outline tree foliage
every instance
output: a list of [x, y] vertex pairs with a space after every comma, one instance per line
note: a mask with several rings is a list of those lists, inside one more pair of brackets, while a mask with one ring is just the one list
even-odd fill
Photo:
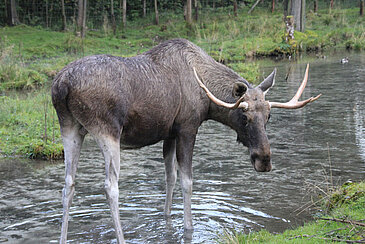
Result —
[[[140, 18], [151, 18], [151, 24], [156, 22], [156, 16], [155, 2], [157, 1], [159, 14], [162, 15], [167, 12], [179, 15], [188, 22], [193, 20], [191, 15], [198, 19], [198, 11], [202, 13], [207, 9], [212, 10], [229, 7], [232, 12], [237, 15], [237, 8], [247, 7], [251, 8], [258, 0], [158, 0], [154, 1], [138, 0], [87, 0], [86, 24], [89, 29], [99, 29], [107, 22], [111, 25], [114, 31], [117, 26], [127, 25], [124, 23]], [[78, 11], [79, 7], [79, 3], [84, 1], [74, 0], [4, 0], [0, 2], [0, 26], [13, 25], [20, 23], [33, 26], [41, 26], [58, 30], [63, 30], [72, 28], [78, 26], [79, 16]], [[307, 9], [314, 9], [313, 5], [316, 4], [317, 8], [334, 6], [335, 7], [341, 4], [349, 4], [353, 7], [358, 7], [361, 0], [355, 1], [333, 0], [307, 0]], [[259, 6], [272, 10], [276, 3], [275, 11], [287, 12], [288, 4], [296, 0], [259, 0]], [[12, 20], [12, 10], [14, 10], [14, 2], [17, 15]], [[186, 6], [189, 6], [191, 11], [187, 17]], [[123, 9], [125, 9], [125, 20], [123, 23]]]

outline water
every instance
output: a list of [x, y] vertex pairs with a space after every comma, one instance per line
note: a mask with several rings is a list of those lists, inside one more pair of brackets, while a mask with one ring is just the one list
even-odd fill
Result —
[[[340, 183], [349, 179], [356, 180], [365, 179], [365, 140], [364, 136], [365, 118], [365, 54], [351, 54], [349, 64], [339, 64], [340, 55], [327, 60], [310, 60], [310, 80], [302, 97], [307, 97], [323, 93], [319, 100], [303, 109], [293, 111], [274, 109], [267, 128], [273, 154], [273, 171], [269, 173], [256, 173], [251, 165], [247, 149], [236, 143], [236, 133], [224, 126], [212, 121], [207, 122], [200, 128], [194, 153], [193, 221], [195, 230], [191, 239], [184, 237], [182, 194], [178, 183], [175, 191], [171, 221], [166, 221], [163, 216], [164, 194], [164, 169], [160, 144], [138, 150], [127, 150], [122, 153], [120, 183], [120, 215], [127, 243], [214, 243], [218, 235], [225, 229], [247, 232], [264, 228], [272, 232], [279, 232], [298, 225], [311, 218], [309, 211], [300, 211], [308, 202], [308, 188], [314, 184], [322, 184], [330, 181], [328, 172], [331, 167], [333, 183]], [[62, 214], [61, 195], [64, 179], [64, 166], [62, 161], [48, 162], [13, 159], [4, 159], [0, 163], [0, 242], [19, 243], [54, 243], [58, 241]], [[83, 148], [76, 180], [76, 192], [71, 210], [68, 239], [73, 243], [116, 243], [109, 210], [103, 190], [104, 174], [103, 159], [99, 150], [89, 136]], [[305, 71], [305, 64], [289, 64], [285, 62], [273, 62], [263, 69], [267, 75], [275, 67], [279, 68], [275, 87], [271, 89], [267, 98], [273, 101], [284, 101], [294, 94]], [[284, 78], [290, 66], [292, 71], [287, 82]]]

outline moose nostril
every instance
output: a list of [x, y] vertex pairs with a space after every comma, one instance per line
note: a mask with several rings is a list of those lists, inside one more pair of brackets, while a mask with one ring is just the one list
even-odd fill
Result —
[[262, 162], [267, 163], [271, 161], [271, 156], [270, 155], [266, 155], [262, 157]]
[[250, 157], [251, 155], [251, 159], [252, 163], [255, 163], [256, 159], [260, 158], [259, 157], [259, 154], [257, 153], [251, 153]]
[[254, 169], [258, 172], [267, 172], [271, 171], [272, 167], [271, 162], [271, 153], [260, 153], [253, 151], [251, 151], [251, 156], [250, 154], [251, 160], [252, 165], [253, 163]]

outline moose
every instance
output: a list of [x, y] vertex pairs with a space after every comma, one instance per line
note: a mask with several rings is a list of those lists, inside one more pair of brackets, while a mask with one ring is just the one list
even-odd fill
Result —
[[91, 134], [100, 148], [105, 160], [105, 190], [109, 205], [118, 243], [125, 243], [119, 216], [118, 199], [119, 195], [118, 186], [120, 167], [120, 150], [127, 148], [139, 148], [163, 141], [163, 155], [165, 167], [166, 195], [164, 214], [170, 217], [174, 187], [178, 169], [183, 194], [184, 214], [184, 230], [193, 230], [191, 207], [192, 185], [192, 158], [194, 145], [198, 129], [203, 122], [210, 119], [225, 124], [237, 132], [237, 141], [248, 147], [252, 165], [257, 172], [267, 172], [272, 170], [270, 145], [264, 128], [269, 119], [271, 108], [298, 109], [318, 99], [320, 95], [302, 101], [298, 101], [306, 85], [308, 77], [308, 65], [303, 81], [296, 94], [289, 102], [283, 103], [265, 101], [265, 95], [274, 84], [276, 69], [260, 84], [255, 87], [231, 69], [217, 62], [199, 47], [185, 39], [173, 39], [160, 44], [145, 53], [129, 58], [118, 57], [109, 55], [95, 55], [82, 58], [69, 64], [58, 73], [52, 84], [52, 101], [57, 113], [64, 147], [65, 167], [65, 183], [62, 193], [63, 212], [60, 243], [66, 243], [68, 225], [69, 211], [75, 189], [75, 177], [82, 144], [86, 134]]

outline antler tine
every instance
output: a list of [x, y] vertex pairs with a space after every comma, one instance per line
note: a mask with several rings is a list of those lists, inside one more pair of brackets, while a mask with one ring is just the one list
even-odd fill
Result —
[[309, 62], [306, 67], [305, 75], [302, 82], [295, 95], [291, 100], [296, 101], [298, 101], [304, 90], [306, 86], [308, 80], [309, 66]]
[[194, 74], [200, 86], [206, 93], [209, 98], [216, 104], [223, 107], [231, 109], [235, 109], [240, 108], [247, 109], [248, 107], [248, 103], [244, 102], [241, 102], [245, 99], [244, 98], [243, 96], [238, 99], [235, 104], [231, 103], [227, 103], [219, 99], [212, 94], [209, 90], [202, 82], [199, 78], [196, 72], [195, 67], [193, 67]]
[[298, 101], [304, 90], [306, 86], [308, 80], [309, 68], [309, 64], [307, 64], [307, 65], [304, 78], [301, 84], [296, 93], [290, 101], [285, 103], [271, 102], [269, 102], [271, 108], [277, 108], [294, 109], [301, 108], [310, 103], [318, 99], [322, 94], [317, 95], [316, 97], [312, 97], [308, 99], [302, 101]]

